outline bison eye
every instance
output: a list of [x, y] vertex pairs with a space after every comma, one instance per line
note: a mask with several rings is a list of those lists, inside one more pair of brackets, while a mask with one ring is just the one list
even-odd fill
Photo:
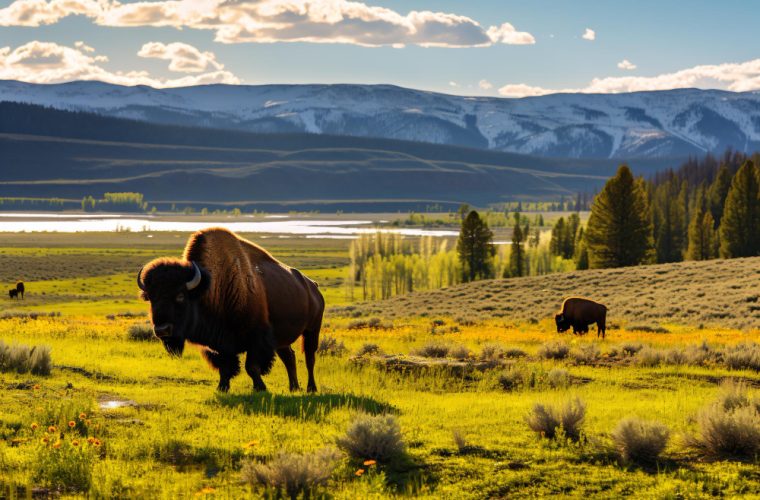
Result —
[[175, 301], [178, 303], [183, 303], [185, 299], [185, 297], [184, 293], [180, 293], [176, 296]]

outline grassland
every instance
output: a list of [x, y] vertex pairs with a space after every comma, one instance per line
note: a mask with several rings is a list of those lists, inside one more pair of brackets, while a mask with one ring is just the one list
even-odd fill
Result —
[[[1, 248], [0, 276], [12, 278], [24, 267], [50, 259], [44, 281], [27, 279], [29, 294], [25, 302], [1, 301], [5, 312], [16, 312], [0, 319], [0, 341], [51, 346], [54, 367], [50, 376], [0, 372], [0, 497], [38, 495], [150, 498], [276, 496], [273, 490], [243, 482], [240, 470], [249, 462], [271, 462], [279, 451], [310, 452], [335, 444], [359, 413], [390, 414], [399, 419], [406, 455], [389, 462], [365, 466], [359, 458], [342, 457], [328, 484], [315, 492], [317, 496], [340, 498], [428, 497], [433, 498], [507, 498], [543, 496], [668, 498], [757, 497], [760, 493], [757, 458], [709, 460], [687, 442], [698, 429], [698, 413], [717, 398], [726, 379], [743, 380], [749, 398], [758, 396], [760, 377], [757, 367], [727, 365], [728, 353], [737, 346], [760, 341], [760, 334], [750, 319], [740, 322], [744, 309], [700, 328], [701, 317], [637, 315], [644, 305], [627, 312], [623, 305], [653, 294], [672, 295], [677, 287], [716, 288], [712, 300], [746, 304], [759, 263], [752, 259], [696, 265], [689, 264], [489, 282], [379, 303], [333, 307], [326, 318], [322, 336], [333, 338], [346, 349], [319, 355], [317, 365], [318, 394], [288, 393], [285, 369], [278, 363], [267, 378], [270, 394], [252, 394], [250, 378], [237, 376], [228, 395], [215, 393], [216, 377], [192, 348], [180, 359], [169, 358], [157, 342], [129, 340], [129, 327], [144, 324], [146, 318], [117, 315], [143, 313], [147, 306], [135, 298], [133, 263], [155, 255], [178, 254], [185, 239], [166, 234], [144, 241], [136, 234], [56, 240], [50, 235], [17, 235]], [[626, 327], [610, 330], [607, 341], [556, 335], [550, 317], [560, 295], [575, 289], [596, 296], [611, 289], [608, 300], [615, 322]], [[333, 305], [341, 300], [339, 276], [346, 261], [343, 241], [271, 240], [270, 251], [321, 279]], [[621, 464], [610, 437], [619, 420], [630, 416], [656, 420], [669, 427], [672, 436], [658, 462], [645, 466]], [[544, 439], [529, 430], [525, 419], [536, 402], [552, 403], [579, 396], [588, 407], [580, 441]], [[430, 343], [459, 348], [465, 360], [420, 357]], [[559, 360], [545, 357], [546, 342], [566, 343], [569, 354]], [[715, 356], [699, 360], [688, 355], [705, 341]], [[369, 343], [377, 344], [383, 354], [353, 357]], [[108, 272], [114, 257], [132, 254], [129, 263]], [[641, 321], [654, 321], [668, 331], [641, 331]], [[640, 353], [663, 352], [662, 360], [652, 363]], [[41, 441], [62, 436], [60, 449]], [[487, 304], [508, 304], [512, 309], [483, 309]], [[61, 310], [56, 318], [29, 314]], [[305, 379], [305, 366], [299, 353], [299, 376]], [[494, 343], [510, 357], [494, 355]], [[560, 288], [542, 291], [551, 281]], [[682, 358], [664, 355], [682, 351]]]

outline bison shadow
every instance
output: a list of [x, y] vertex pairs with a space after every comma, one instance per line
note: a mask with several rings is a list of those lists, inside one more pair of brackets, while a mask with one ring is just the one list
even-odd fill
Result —
[[319, 421], [335, 409], [344, 409], [359, 410], [370, 414], [393, 413], [398, 413], [397, 409], [390, 405], [365, 396], [358, 396], [344, 393], [338, 394], [274, 394], [267, 392], [255, 392], [247, 394], [234, 394], [216, 393], [216, 400], [223, 406], [234, 408], [240, 408], [247, 414], [261, 414], [304, 419], [308, 420]]

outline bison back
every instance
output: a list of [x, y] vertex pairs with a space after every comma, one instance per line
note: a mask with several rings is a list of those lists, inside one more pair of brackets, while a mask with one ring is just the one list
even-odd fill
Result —
[[589, 324], [602, 320], [606, 317], [606, 313], [607, 309], [604, 305], [588, 299], [574, 297], [566, 300], [563, 305], [563, 313], [565, 317], [572, 322]]

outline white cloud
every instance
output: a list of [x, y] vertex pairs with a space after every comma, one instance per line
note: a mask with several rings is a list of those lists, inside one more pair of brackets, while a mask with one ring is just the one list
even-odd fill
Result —
[[478, 85], [480, 89], [485, 90], [489, 90], [493, 88], [493, 84], [489, 81], [485, 79], [483, 79], [479, 81]]
[[594, 41], [596, 37], [596, 35], [595, 31], [589, 28], [586, 28], [583, 35], [582, 36], [583, 39], [590, 41]]
[[458, 88], [459, 86], [459, 84], [457, 82], [453, 81], [449, 81], [448, 83], [450, 87]]
[[0, 26], [36, 26], [55, 23], [67, 16], [80, 15], [93, 19], [99, 25], [116, 27], [141, 26], [188, 28], [215, 31], [215, 41], [223, 43], [255, 42], [260, 43], [288, 42], [343, 43], [367, 46], [384, 46], [401, 47], [408, 44], [429, 47], [471, 47], [488, 46], [495, 43], [516, 44], [528, 44], [536, 42], [530, 33], [517, 31], [510, 23], [485, 28], [471, 18], [455, 14], [426, 11], [412, 11], [405, 15], [384, 7], [371, 6], [359, 1], [341, 0], [255, 0], [247, 1], [225, 0], [165, 0], [122, 3], [116, 0], [16, 0], [7, 7], [0, 10]]
[[171, 71], [191, 73], [197, 73], [205, 71], [209, 69], [216, 70], [222, 70], [224, 66], [216, 61], [216, 56], [211, 52], [206, 51], [202, 52], [198, 49], [190, 45], [179, 42], [164, 44], [160, 42], [148, 42], [142, 46], [137, 55], [145, 58], [156, 58], [170, 61], [169, 68]]
[[509, 23], [503, 23], [500, 27], [492, 26], [486, 31], [493, 43], [501, 43], [515, 45], [522, 45], [535, 44], [535, 38], [529, 32], [519, 32]]
[[674, 72], [647, 77], [639, 76], [594, 78], [587, 86], [582, 88], [550, 89], [522, 84], [512, 84], [503, 86], [499, 90], [500, 94], [509, 97], [520, 97], [542, 95], [561, 92], [596, 93], [617, 93], [643, 91], [668, 90], [678, 88], [715, 88], [739, 92], [746, 91], [760, 90], [760, 58], [740, 63], [726, 63], [714, 65], [700, 65]]
[[237, 84], [241, 81], [230, 72], [215, 68], [211, 71], [174, 79], [156, 78], [145, 71], [113, 72], [102, 66], [108, 61], [108, 57], [91, 54], [95, 50], [83, 43], [70, 47], [47, 42], [33, 41], [15, 48], [7, 47], [0, 47], [0, 79], [18, 80], [36, 83], [54, 83], [78, 80], [95, 80], [124, 85], [147, 85], [155, 87], [173, 87], [217, 83]]
[[629, 70], [633, 70], [637, 68], [637, 66], [626, 59], [623, 60], [617, 64], [618, 69]]

